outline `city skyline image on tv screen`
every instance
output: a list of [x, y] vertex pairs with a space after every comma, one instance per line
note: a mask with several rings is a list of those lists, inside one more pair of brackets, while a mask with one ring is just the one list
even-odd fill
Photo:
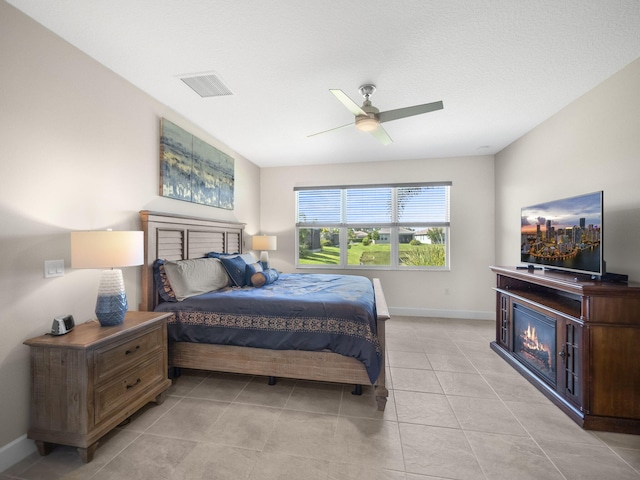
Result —
[[521, 262], [529, 264], [537, 264], [549, 267], [602, 275], [602, 265], [602, 191], [543, 203], [522, 208], [521, 221]]

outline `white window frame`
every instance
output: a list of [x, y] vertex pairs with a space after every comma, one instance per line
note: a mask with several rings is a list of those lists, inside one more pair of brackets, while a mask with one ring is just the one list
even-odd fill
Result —
[[[450, 270], [450, 196], [452, 181], [438, 182], [406, 183], [371, 185], [358, 185], [315, 187], [295, 187], [296, 219], [295, 238], [296, 254], [296, 267], [303, 269], [355, 269], [388, 270]], [[445, 229], [445, 266], [430, 266], [400, 265], [399, 252], [400, 239], [399, 232], [400, 227], [421, 228], [425, 229], [437, 227]], [[348, 265], [348, 230], [358, 228], [390, 228], [390, 265]], [[323, 228], [338, 229], [340, 242], [340, 260], [338, 264], [301, 264], [299, 256], [300, 229], [320, 229]], [[374, 222], [358, 215], [359, 210], [351, 210], [351, 215], [355, 220], [348, 222], [347, 191], [357, 189], [378, 189], [387, 191], [391, 188], [391, 198], [386, 201], [385, 205], [390, 205], [390, 215], [386, 218], [377, 218]], [[424, 214], [426, 218], [422, 217], [423, 211], [403, 213], [398, 205], [398, 191], [409, 188], [422, 188], [444, 187], [440, 194], [444, 193], [444, 199], [434, 204], [436, 208], [432, 209], [431, 216]], [[330, 205], [329, 214], [325, 214], [322, 208], [305, 207], [318, 216], [314, 219], [301, 218], [299, 191], [313, 191], [325, 194], [318, 203], [323, 206]], [[340, 206], [332, 203], [339, 192]], [[429, 205], [417, 205], [429, 209]], [[420, 198], [431, 199], [430, 195]], [[353, 205], [359, 205], [356, 201]]]

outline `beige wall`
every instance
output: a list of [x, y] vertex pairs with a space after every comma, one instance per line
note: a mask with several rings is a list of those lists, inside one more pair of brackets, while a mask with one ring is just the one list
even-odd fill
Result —
[[[72, 313], [78, 323], [92, 318], [100, 272], [88, 270], [71, 270], [69, 263], [69, 231], [76, 229], [139, 229], [138, 211], [143, 209], [246, 222], [248, 234], [259, 231], [259, 169], [197, 128], [0, 0], [0, 42], [2, 46], [0, 74], [0, 141], [2, 156], [0, 162], [0, 306], [0, 449], [27, 432], [29, 413], [29, 349], [21, 343], [26, 339], [49, 331], [55, 314]], [[234, 157], [236, 183], [235, 210], [229, 211], [158, 197], [159, 159], [159, 120], [162, 116], [167, 118]], [[139, 268], [126, 268], [124, 273], [130, 308], [136, 309], [140, 299]], [[44, 260], [65, 259], [65, 277], [43, 279]]]
[[608, 271], [628, 274], [633, 281], [640, 281], [640, 58], [565, 108], [504, 150], [496, 156], [496, 262], [503, 265], [519, 264], [519, 219], [522, 206], [604, 189], [604, 253]]
[[269, 253], [273, 267], [286, 272], [295, 271], [295, 200], [293, 188], [297, 186], [367, 184], [391, 182], [452, 181], [451, 198], [451, 271], [396, 271], [348, 270], [349, 273], [357, 273], [381, 279], [387, 301], [394, 314], [423, 315], [468, 318], [491, 318], [494, 310], [494, 298], [492, 293], [493, 277], [488, 267], [494, 262], [494, 160], [492, 156], [470, 157], [327, 165], [273, 168], [261, 168], [261, 223], [264, 233], [278, 235], [278, 251]]

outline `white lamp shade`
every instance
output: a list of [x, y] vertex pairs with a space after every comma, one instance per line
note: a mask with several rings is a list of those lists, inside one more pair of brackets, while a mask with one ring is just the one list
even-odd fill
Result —
[[144, 233], [140, 231], [85, 231], [71, 232], [71, 268], [112, 268], [142, 265], [144, 261]]
[[257, 235], [252, 237], [252, 250], [273, 251], [277, 249], [277, 237], [268, 235]]

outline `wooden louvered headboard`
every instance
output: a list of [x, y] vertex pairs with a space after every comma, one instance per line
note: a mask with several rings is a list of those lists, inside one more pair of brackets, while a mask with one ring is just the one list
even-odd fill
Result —
[[140, 212], [140, 216], [145, 240], [145, 261], [142, 271], [142, 286], [140, 311], [152, 311], [157, 302], [157, 294], [154, 287], [153, 270], [153, 264], [157, 258], [168, 260], [177, 260], [199, 258], [213, 251], [231, 253], [237, 252], [242, 253], [244, 244], [243, 237], [245, 224], [239, 223], [219, 221], [181, 215], [152, 212], [144, 210]]

